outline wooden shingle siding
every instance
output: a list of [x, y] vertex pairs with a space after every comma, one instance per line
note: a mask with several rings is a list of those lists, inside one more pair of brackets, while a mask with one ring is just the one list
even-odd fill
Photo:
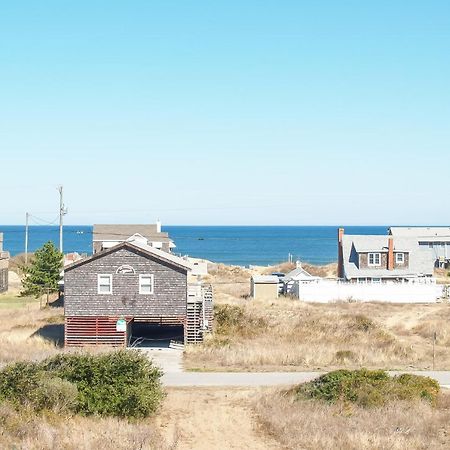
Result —
[[[116, 251], [92, 260], [66, 271], [65, 276], [65, 313], [66, 317], [83, 316], [121, 316], [158, 317], [162, 316], [177, 317], [186, 317], [187, 281], [187, 270], [129, 248], [122, 248]], [[154, 294], [139, 294], [139, 274], [154, 274]], [[112, 274], [112, 294], [98, 294], [98, 274]], [[116, 274], [117, 269], [124, 265], [130, 265], [136, 273], [128, 274]]]

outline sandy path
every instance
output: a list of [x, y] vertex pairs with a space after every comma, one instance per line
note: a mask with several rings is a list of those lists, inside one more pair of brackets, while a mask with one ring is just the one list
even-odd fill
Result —
[[177, 441], [176, 449], [183, 450], [240, 449], [280, 449], [280, 445], [271, 438], [258, 429], [257, 422], [251, 410], [250, 405], [251, 398], [256, 391], [250, 389], [228, 388], [170, 388], [161, 413], [158, 419], [158, 423], [164, 436], [169, 443]]

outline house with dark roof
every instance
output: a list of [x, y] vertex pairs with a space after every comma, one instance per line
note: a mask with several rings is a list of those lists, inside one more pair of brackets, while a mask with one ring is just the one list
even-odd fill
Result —
[[192, 343], [202, 341], [204, 333], [210, 330], [212, 325], [212, 291], [210, 287], [198, 284], [188, 285], [188, 277], [191, 267], [187, 261], [172, 254], [143, 243], [126, 241], [105, 249], [65, 267], [64, 272], [65, 346], [102, 345], [127, 346], [140, 342], [147, 343], [169, 340]]
[[0, 233], [0, 292], [4, 292], [8, 290], [8, 281], [9, 261], [10, 257], [9, 252], [3, 250], [3, 233]]
[[344, 281], [355, 282], [369, 282], [373, 283], [388, 282], [428, 282], [432, 279], [434, 272], [434, 258], [431, 252], [422, 250], [415, 238], [378, 235], [346, 235], [342, 227], [338, 231], [338, 277]]
[[433, 254], [435, 261], [435, 265], [442, 268], [450, 266], [450, 227], [439, 227], [390, 227], [389, 234], [395, 238], [411, 238], [417, 241], [420, 249]]
[[161, 224], [159, 221], [154, 224], [94, 224], [93, 229], [93, 254], [112, 247], [122, 242], [132, 242], [142, 243], [149, 246], [169, 252], [176, 247], [174, 243], [169, 237], [168, 232], [161, 232]]

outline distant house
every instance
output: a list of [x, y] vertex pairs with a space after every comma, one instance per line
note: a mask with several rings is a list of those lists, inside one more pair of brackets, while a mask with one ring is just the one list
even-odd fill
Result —
[[8, 290], [8, 280], [9, 260], [10, 256], [8, 251], [3, 251], [3, 233], [0, 233], [0, 292], [4, 292]]
[[435, 265], [442, 268], [450, 266], [450, 227], [391, 227], [389, 230], [389, 234], [396, 238], [409, 238], [414, 239], [418, 242], [420, 250], [424, 250], [433, 254], [435, 261]]
[[291, 272], [287, 273], [283, 279], [284, 285], [284, 294], [295, 294], [298, 290], [297, 284], [304, 284], [317, 283], [323, 278], [312, 275], [303, 268], [298, 260], [295, 267]]
[[122, 242], [86, 258], [76, 261], [64, 269], [65, 342], [66, 346], [105, 345], [127, 346], [144, 339], [154, 341], [181, 333], [181, 340], [188, 343], [201, 341], [205, 332], [210, 330], [212, 325], [212, 292], [209, 287], [198, 284], [188, 285], [187, 276], [192, 267], [186, 261], [167, 252], [139, 242]]
[[390, 281], [403, 282], [426, 282], [432, 279], [434, 271], [434, 258], [431, 252], [421, 250], [419, 244], [415, 238], [377, 235], [346, 235], [341, 227], [338, 232], [338, 277], [348, 282], [361, 282], [378, 283]]
[[169, 252], [176, 246], [166, 232], [161, 232], [161, 222], [154, 224], [134, 224], [129, 225], [119, 224], [95, 224], [93, 227], [93, 254], [106, 249], [113, 247], [122, 242], [128, 242], [148, 245], [154, 248]]

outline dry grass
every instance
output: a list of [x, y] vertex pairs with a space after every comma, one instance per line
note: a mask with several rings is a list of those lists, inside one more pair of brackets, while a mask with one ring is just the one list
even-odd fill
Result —
[[394, 450], [413, 449], [442, 449], [450, 447], [450, 392], [442, 393], [435, 408], [424, 402], [393, 402], [383, 407], [375, 409], [366, 409], [356, 406], [342, 405], [331, 405], [316, 401], [294, 401], [293, 397], [274, 390], [255, 399], [254, 408], [264, 431], [277, 439], [284, 448], [293, 449], [356, 449], [390, 449]]
[[28, 298], [22, 298], [15, 295], [0, 295], [0, 366], [6, 363], [21, 360], [38, 360], [54, 354], [62, 350], [55, 345], [56, 338], [62, 332], [63, 316], [63, 308], [52, 308], [40, 309], [39, 300]]
[[134, 423], [119, 419], [109, 418], [82, 417], [78, 416], [68, 417], [61, 417], [52, 413], [48, 413], [42, 416], [38, 416], [27, 410], [18, 412], [6, 404], [0, 404], [0, 448], [7, 448], [25, 450], [52, 449], [77, 450], [95, 450], [105, 448], [110, 448], [127, 450], [132, 449], [164, 449], [175, 448], [174, 444], [170, 445], [163, 439], [154, 423], [154, 419], [145, 420]]
[[[222, 284], [220, 274], [214, 276], [215, 302], [219, 304], [230, 304], [240, 306], [243, 311], [244, 330], [245, 324], [264, 323], [249, 334], [233, 329], [215, 335], [202, 345], [187, 348], [185, 356], [185, 366], [190, 369], [211, 370], [278, 370], [331, 369], [341, 367], [356, 368], [361, 367], [395, 369], [430, 369], [432, 365], [432, 332], [437, 331], [436, 360], [436, 369], [450, 369], [450, 308], [448, 304], [417, 305], [413, 304], [352, 303], [310, 304], [287, 298], [281, 298], [270, 301], [245, 299], [250, 284], [228, 284]], [[249, 278], [249, 274], [239, 273], [241, 280], [245, 275]]]
[[214, 449], [239, 450], [279, 450], [280, 446], [277, 441], [261, 431], [252, 408], [253, 399], [258, 391], [249, 388], [213, 387], [192, 387], [188, 388], [174, 388], [168, 389], [168, 394], [159, 417], [155, 420], [160, 426], [164, 437], [172, 443], [174, 434], [178, 437], [177, 450], [210, 450]]

